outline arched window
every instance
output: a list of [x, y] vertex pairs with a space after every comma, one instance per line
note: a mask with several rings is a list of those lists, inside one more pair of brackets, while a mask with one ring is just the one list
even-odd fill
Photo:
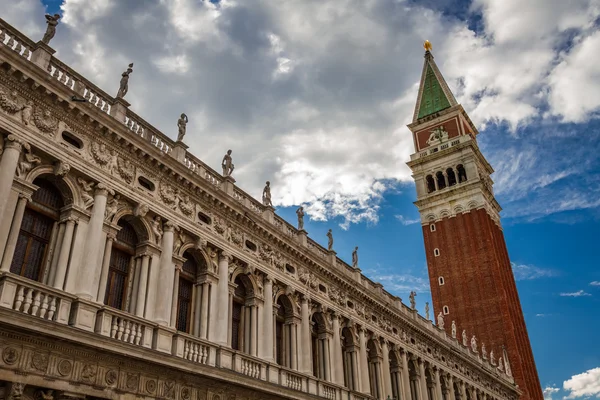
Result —
[[358, 390], [357, 377], [358, 371], [357, 364], [358, 350], [355, 341], [354, 335], [351, 329], [347, 327], [342, 329], [343, 346], [342, 350], [344, 367], [344, 378], [346, 387], [352, 390]]
[[293, 306], [291, 300], [286, 295], [280, 295], [277, 300], [277, 311], [275, 323], [276, 325], [276, 354], [276, 362], [280, 365], [295, 369], [297, 369], [297, 354], [294, 354], [294, 347], [292, 344], [298, 336], [298, 327], [294, 322]]
[[328, 380], [329, 378], [329, 371], [326, 370], [325, 365], [325, 358], [329, 356], [327, 338], [327, 331], [324, 316], [319, 312], [312, 314], [311, 323], [311, 339], [312, 349], [313, 371], [313, 375], [318, 378]]
[[448, 186], [452, 186], [456, 184], [457, 182], [455, 174], [453, 169], [451, 168], [447, 168], [446, 172], [448, 179]]
[[119, 219], [118, 226], [121, 228], [117, 234], [112, 246], [104, 303], [108, 306], [123, 310], [126, 308], [131, 267], [134, 261], [135, 249], [138, 243], [138, 237], [132, 225], [123, 219]]
[[427, 174], [426, 179], [427, 192], [430, 193], [434, 192], [436, 190], [435, 185], [434, 179], [432, 175], [428, 175]]
[[378, 347], [376, 342], [372, 339], [370, 339], [367, 344], [368, 361], [370, 388], [372, 396], [377, 399], [382, 398], [382, 393], [380, 392], [382, 380], [381, 369], [381, 364], [382, 358]]
[[461, 183], [467, 181], [467, 176], [466, 171], [463, 165], [462, 164], [458, 164], [456, 168], [457, 169], [458, 177], [458, 182]]
[[436, 174], [436, 178], [439, 190], [446, 188], [446, 183], [445, 178], [442, 172], [440, 171], [439, 170]]
[[177, 330], [188, 333], [191, 333], [192, 329], [192, 302], [194, 290], [194, 285], [197, 279], [198, 269], [198, 264], [193, 254], [187, 251], [182, 255], [186, 260], [179, 275], [178, 290], [176, 326]]
[[23, 215], [20, 231], [10, 269], [11, 272], [35, 281], [42, 281], [50, 261], [49, 257], [50, 243], [55, 231], [60, 215], [60, 209], [65, 205], [62, 196], [58, 189], [50, 182], [42, 178], [38, 178], [32, 182], [40, 188], [32, 195], [32, 201], [28, 204]]
[[404, 400], [401, 388], [401, 361], [398, 357], [398, 351], [390, 350], [389, 354], [390, 366], [390, 370], [392, 390], [392, 397], [395, 399], [400, 400], [400, 399]]
[[252, 292], [252, 287], [247, 277], [237, 276], [234, 282], [236, 286], [233, 295], [231, 333], [231, 342], [232, 348], [250, 354], [252, 349], [251, 341], [256, 340], [254, 332], [256, 328], [253, 324], [253, 318], [256, 324], [256, 308], [249, 305], [250, 295]]

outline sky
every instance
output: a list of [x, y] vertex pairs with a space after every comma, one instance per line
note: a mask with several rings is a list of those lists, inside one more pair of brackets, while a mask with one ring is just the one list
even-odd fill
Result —
[[435, 59], [450, 87], [479, 130], [478, 143], [494, 169], [495, 194], [503, 209], [502, 222], [539, 375], [547, 399], [600, 398], [600, 346], [596, 343], [600, 326], [600, 263], [596, 250], [600, 217], [600, 68], [600, 0], [311, 0], [295, 1], [273, 0], [130, 0], [0, 0], [1, 17], [37, 41], [45, 30], [43, 12], [60, 12], [63, 17], [52, 43], [56, 56], [109, 93], [116, 94], [121, 73], [134, 61], [127, 99], [135, 112], [174, 139], [178, 116], [184, 111], [190, 119], [185, 140], [194, 154], [217, 170], [225, 150], [232, 148], [237, 184], [258, 199], [266, 180], [270, 180], [277, 213], [294, 224], [296, 205], [303, 204], [310, 218], [304, 225], [310, 236], [325, 245], [327, 229], [332, 227], [338, 256], [350, 262], [352, 249], [358, 244], [362, 272], [405, 300], [416, 289], [418, 309], [431, 302], [423, 242], [410, 170], [405, 164], [415, 149], [407, 125], [412, 119], [423, 60], [423, 40], [431, 40]]

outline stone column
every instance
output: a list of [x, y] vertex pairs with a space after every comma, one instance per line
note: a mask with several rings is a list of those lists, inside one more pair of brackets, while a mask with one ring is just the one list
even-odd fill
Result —
[[451, 374], [448, 374], [447, 385], [448, 393], [447, 400], [460, 400], [456, 398], [454, 388], [453, 378]]
[[257, 336], [257, 326], [258, 322], [257, 313], [258, 309], [256, 303], [250, 306], [250, 315], [251, 319], [250, 330], [251, 328], [250, 335], [250, 355], [257, 357], [257, 342], [259, 338]]
[[219, 306], [218, 302], [219, 294], [219, 290], [218, 281], [215, 283], [211, 283], [210, 299], [210, 303], [211, 307], [209, 311], [207, 321], [210, 321], [208, 327], [208, 339], [213, 342], [217, 343], [219, 339], [218, 335], [219, 333], [219, 328], [217, 322], [218, 315], [220, 310], [223, 306]]
[[209, 311], [208, 307], [209, 299], [209, 289], [211, 288], [211, 284], [208, 282], [204, 282], [202, 285], [202, 296], [200, 312], [200, 321], [199, 334], [200, 338], [204, 339], [208, 339], [208, 317]]
[[467, 399], [466, 392], [467, 388], [465, 383], [461, 381], [459, 384], [459, 388], [461, 397], [461, 400], [465, 400]]
[[[129, 278], [132, 283], [132, 290], [131, 301], [129, 307], [128, 312], [135, 314], [137, 309], [137, 303], [139, 290], [140, 274], [142, 257], [137, 255], [134, 259], [134, 268], [135, 272], [132, 277]], [[108, 241], [108, 234], [107, 239]]]
[[367, 353], [367, 349], [364, 329], [360, 327], [359, 332], [359, 343], [360, 347], [359, 354], [360, 365], [361, 383], [361, 392], [363, 393], [370, 394], [370, 384], [368, 362]]
[[171, 314], [170, 327], [176, 327], [177, 317], [178, 298], [179, 294], [179, 279], [182, 266], [175, 266], [175, 274], [173, 283], [172, 296], [172, 305]]
[[146, 300], [146, 296], [148, 276], [148, 272], [150, 257], [148, 254], [143, 254], [140, 266], [140, 270], [138, 287], [135, 314], [140, 317], [144, 317], [144, 313]]
[[382, 365], [382, 370], [383, 380], [382, 384], [383, 388], [383, 398], [386, 399], [393, 396], [391, 381], [390, 365], [389, 356], [389, 349], [387, 341], [384, 338], [382, 341], [382, 353], [383, 358]]
[[49, 253], [52, 253], [49, 271], [45, 270], [44, 273], [45, 276], [42, 282], [48, 285], [53, 285], [55, 280], [58, 260], [60, 253], [59, 249], [62, 248], [62, 242], [66, 225], [63, 221], [63, 223], [55, 223], [55, 225], [58, 225], [57, 228], [53, 228], [53, 233], [50, 240], [49, 245]]
[[[97, 296], [97, 301], [104, 304], [105, 298], [106, 288], [108, 277], [112, 248], [113, 243], [116, 237], [115, 233], [109, 233], [106, 238], [103, 257], [102, 262], [102, 266]], [[65, 235], [66, 238], [66, 232]]]
[[300, 371], [308, 374], [312, 374], [312, 365], [311, 358], [312, 354], [311, 347], [310, 319], [309, 312], [309, 301], [307, 296], [303, 296], [301, 300], [301, 337], [303, 352], [301, 355]]
[[332, 381], [331, 376], [331, 371], [330, 358], [331, 356], [329, 343], [330, 341], [327, 333], [326, 336], [322, 339], [323, 353], [324, 374], [324, 378], [325, 380], [330, 382]]
[[157, 292], [155, 307], [154, 321], [160, 325], [169, 326], [171, 320], [172, 298], [172, 293], [175, 274], [175, 270], [172, 259], [173, 255], [174, 225], [169, 220], [163, 224], [163, 234], [161, 250], [160, 263], [158, 275]]
[[[11, 192], [11, 188], [22, 148], [23, 144], [28, 149], [29, 145], [24, 143], [14, 135], [10, 134], [5, 141], [1, 159], [0, 160], [0, 218], [4, 220], [4, 214]], [[0, 220], [0, 224], [5, 225], [9, 221]]]
[[156, 254], [152, 254], [150, 257], [150, 262], [148, 279], [146, 305], [144, 313], [144, 317], [147, 319], [154, 319], [155, 312], [156, 296], [156, 290], [158, 285], [159, 273], [160, 257]]
[[99, 182], [96, 186], [94, 198], [94, 202], [88, 227], [84, 254], [87, 261], [78, 266], [77, 280], [75, 284], [75, 294], [80, 297], [87, 300], [97, 300], [98, 287], [101, 271], [98, 264], [100, 249], [102, 242], [104, 220], [108, 194], [111, 192], [105, 184]]
[[290, 361], [290, 369], [298, 370], [298, 363], [297, 340], [297, 324], [293, 322], [289, 324], [290, 338], [290, 356], [291, 354]]
[[402, 384], [402, 392], [403, 400], [411, 400], [411, 394], [410, 381], [409, 370], [408, 359], [406, 351], [402, 350], [402, 368], [401, 372]]
[[75, 218], [67, 218], [66, 225], [58, 259], [53, 285], [54, 288], [62, 290], [64, 285], [65, 278], [67, 269], [67, 265], [69, 258], [72, 242], [75, 224]]
[[269, 362], [274, 362], [273, 345], [273, 331], [274, 327], [273, 318], [273, 285], [272, 278], [265, 274], [263, 287], [264, 293], [264, 301], [263, 324], [263, 344], [262, 349], [263, 353], [261, 358]]
[[[20, 194], [15, 211], [13, 215], [11, 227], [9, 233], [7, 242], [1, 264], [0, 271], [5, 272], [9, 272], [18, 239], [23, 216], [27, 203], [31, 200], [28, 195]], [[11, 191], [10, 187], [7, 191]]]
[[435, 380], [435, 388], [437, 400], [443, 400], [443, 395], [442, 395], [440, 371], [437, 367], [434, 372]]
[[229, 304], [229, 289], [228, 285], [229, 277], [229, 260], [231, 256], [226, 251], [222, 251], [218, 260], [218, 272], [219, 280], [217, 290], [217, 308], [218, 312], [213, 320], [216, 325], [216, 335], [215, 339], [217, 343], [226, 346], [228, 345]]
[[344, 385], [343, 364], [344, 366], [341, 345], [340, 333], [339, 318], [336, 313], [332, 313], [332, 327], [333, 331], [332, 342], [333, 351], [332, 355], [333, 371], [333, 382], [339, 385]]
[[420, 399], [425, 400], [428, 398], [428, 395], [425, 371], [425, 364], [423, 360], [419, 360], [419, 383], [420, 395], [421, 393]]
[[265, 346], [264, 339], [264, 299], [263, 301], [256, 299], [257, 304], [256, 307], [256, 329], [255, 331], [257, 335], [257, 356], [261, 358], [264, 353], [264, 344]]

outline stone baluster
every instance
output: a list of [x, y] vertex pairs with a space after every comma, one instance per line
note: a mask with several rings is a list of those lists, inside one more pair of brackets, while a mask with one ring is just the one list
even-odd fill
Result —
[[388, 342], [383, 338], [381, 341], [383, 357], [382, 364], [383, 386], [383, 398], [385, 399], [393, 396], [391, 380], [390, 364], [389, 355], [389, 349]]
[[332, 338], [333, 354], [332, 352], [333, 367], [334, 375], [332, 381], [339, 385], [344, 385], [343, 364], [343, 357], [341, 345], [340, 333], [339, 316], [335, 313], [331, 313], [333, 334]]
[[166, 221], [163, 227], [163, 234], [159, 269], [157, 287], [157, 295], [155, 305], [154, 321], [161, 325], [168, 326], [171, 320], [172, 298], [172, 293], [175, 274], [175, 270], [172, 259], [173, 255], [174, 227], [173, 223]]
[[103, 303], [105, 300], [104, 296], [105, 296], [110, 264], [113, 243], [116, 238], [116, 234], [112, 233], [107, 233], [106, 238], [102, 262], [102, 266], [99, 285], [98, 284], [97, 301]]
[[139, 278], [138, 286], [137, 295], [135, 314], [140, 317], [145, 317], [145, 306], [147, 287], [148, 282], [149, 264], [150, 258], [149, 254], [144, 253], [141, 258]]
[[216, 342], [224, 346], [228, 346], [229, 338], [228, 332], [230, 299], [229, 298], [229, 263], [231, 256], [226, 251], [222, 251], [218, 259], [218, 271], [219, 281], [217, 287], [217, 302], [216, 306], [218, 311], [214, 320], [216, 327], [216, 337], [213, 338]]
[[101, 271], [99, 267], [99, 247], [102, 242], [104, 220], [108, 194], [113, 192], [103, 183], [96, 184], [96, 190], [94, 196], [94, 202], [88, 227], [84, 253], [87, 262], [82, 263], [78, 266], [77, 279], [75, 286], [76, 295], [86, 300], [97, 300], [98, 287]]
[[11, 134], [6, 137], [2, 154], [2, 158], [0, 160], [0, 224], [3, 225], [9, 223], [9, 220], [5, 221], [5, 211], [8, 204], [14, 177], [21, 152], [23, 146], [29, 149], [29, 145], [23, 142], [14, 135]]
[[54, 277], [53, 287], [57, 289], [63, 289], [67, 268], [73, 237], [74, 230], [76, 222], [74, 218], [68, 218], [65, 225], [65, 229], [63, 238], [61, 243], [56, 269], [56, 273]]
[[24, 212], [27, 204], [31, 199], [30, 197], [24, 194], [19, 194], [19, 198], [17, 204], [16, 209], [13, 215], [12, 221], [1, 265], [0, 270], [6, 272], [10, 271], [10, 268], [18, 239]]

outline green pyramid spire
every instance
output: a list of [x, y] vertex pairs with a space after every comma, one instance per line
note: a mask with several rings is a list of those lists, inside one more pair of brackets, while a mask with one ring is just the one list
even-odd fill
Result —
[[430, 51], [431, 47], [430, 43], [428, 49], [426, 46], [425, 60], [419, 89], [419, 93], [414, 116], [413, 121], [420, 119], [456, 105], [457, 103], [454, 97], [439, 70]]

